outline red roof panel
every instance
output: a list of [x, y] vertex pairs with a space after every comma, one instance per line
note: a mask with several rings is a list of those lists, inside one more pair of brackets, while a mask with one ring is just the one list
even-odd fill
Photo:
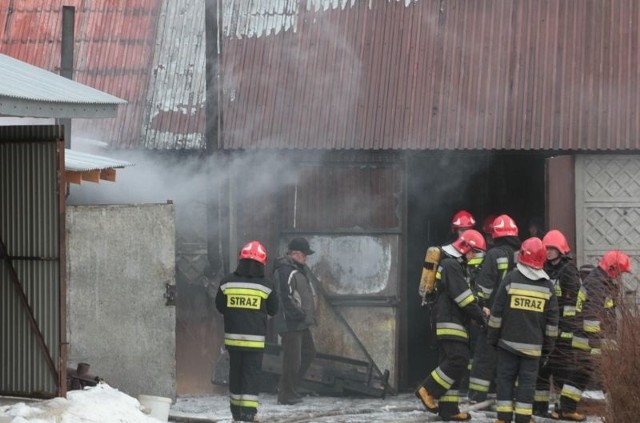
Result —
[[118, 118], [105, 120], [99, 123], [79, 121], [73, 130], [94, 132], [99, 127], [99, 133], [94, 135], [114, 145], [129, 146], [139, 143], [142, 132], [143, 115], [148, 89], [160, 7], [162, 3], [158, 0], [94, 0], [90, 1], [24, 0], [16, 3], [8, 0], [0, 0], [2, 35], [0, 49], [3, 53], [59, 74], [63, 5], [75, 6], [75, 25], [74, 80], [127, 100], [129, 104], [120, 107]]

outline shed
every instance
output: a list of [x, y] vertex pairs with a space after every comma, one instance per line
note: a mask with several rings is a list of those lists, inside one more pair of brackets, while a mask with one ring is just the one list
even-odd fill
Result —
[[[65, 155], [63, 126], [57, 125], [0, 126], [0, 252], [0, 274], [3, 282], [0, 287], [0, 308], [2, 315], [0, 327], [0, 354], [3, 358], [1, 372], [0, 393], [6, 395], [50, 397], [66, 393], [66, 296], [64, 228], [66, 182], [64, 177]], [[0, 92], [0, 112], [1, 116], [52, 118], [104, 118], [114, 116], [119, 105], [125, 104], [124, 100], [4, 55], [0, 53], [0, 78], [3, 82]], [[68, 164], [75, 172], [78, 158], [73, 152]], [[113, 162], [100, 167], [106, 169], [112, 169], [129, 164]]]

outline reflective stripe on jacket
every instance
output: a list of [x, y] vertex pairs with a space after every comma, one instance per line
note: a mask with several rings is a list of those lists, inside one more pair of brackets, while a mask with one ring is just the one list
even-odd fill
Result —
[[570, 340], [575, 329], [576, 303], [579, 289], [581, 285], [579, 271], [573, 262], [567, 256], [563, 256], [558, 264], [554, 265], [547, 261], [544, 268], [554, 286], [555, 291], [558, 301], [558, 305], [560, 314], [559, 319], [559, 327], [562, 339]]
[[576, 328], [572, 345], [575, 348], [591, 352], [600, 350], [604, 342], [611, 346], [616, 344], [612, 341], [615, 337], [617, 324], [616, 319], [616, 308], [615, 299], [618, 295], [618, 286], [600, 267], [596, 267], [584, 280], [580, 289], [576, 303]]
[[509, 271], [513, 269], [515, 265], [515, 254], [518, 248], [516, 247], [519, 242], [516, 237], [504, 237], [496, 240], [496, 245], [488, 250], [484, 259], [483, 264], [479, 272], [475, 281], [477, 288], [479, 298], [482, 305], [490, 308], [493, 303], [494, 293], [496, 289]]
[[232, 273], [221, 281], [216, 297], [216, 307], [224, 316], [225, 338], [225, 346], [230, 349], [241, 349], [252, 350], [264, 348], [267, 323], [267, 315], [274, 315], [278, 308], [278, 298], [269, 279], [245, 277]]
[[558, 305], [553, 286], [549, 280], [543, 279], [537, 281], [528, 279], [519, 270], [515, 269], [508, 274], [497, 290], [488, 325], [487, 342], [520, 355], [540, 357], [545, 346], [549, 353], [558, 333]]
[[436, 318], [436, 334], [439, 339], [443, 339], [469, 342], [468, 328], [471, 318], [483, 324], [484, 319], [482, 311], [465, 277], [463, 265], [454, 258], [444, 255], [440, 262], [436, 278], [436, 285], [438, 294], [436, 304], [437, 309]]

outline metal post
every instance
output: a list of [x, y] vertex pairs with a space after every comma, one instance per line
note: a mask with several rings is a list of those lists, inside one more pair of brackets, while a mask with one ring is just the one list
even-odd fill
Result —
[[[61, 58], [60, 75], [73, 81], [74, 44], [74, 40], [75, 6], [63, 6], [62, 32], [61, 51]], [[71, 148], [71, 119], [69, 118], [59, 119], [59, 124], [63, 125], [64, 129], [65, 148]]]

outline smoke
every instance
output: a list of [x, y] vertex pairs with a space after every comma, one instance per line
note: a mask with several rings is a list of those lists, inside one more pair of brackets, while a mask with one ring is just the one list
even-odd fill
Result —
[[67, 204], [130, 204], [174, 202], [178, 207], [182, 205], [207, 205], [208, 193], [219, 191], [232, 176], [251, 183], [243, 184], [244, 196], [269, 193], [277, 194], [277, 187], [290, 183], [294, 183], [297, 177], [291, 162], [287, 158], [267, 152], [257, 152], [247, 155], [211, 156], [198, 152], [111, 150], [100, 148], [100, 144], [82, 139], [73, 139], [73, 149], [133, 163], [134, 166], [117, 169], [116, 182], [102, 181], [98, 184], [84, 182], [80, 185], [71, 185]]

